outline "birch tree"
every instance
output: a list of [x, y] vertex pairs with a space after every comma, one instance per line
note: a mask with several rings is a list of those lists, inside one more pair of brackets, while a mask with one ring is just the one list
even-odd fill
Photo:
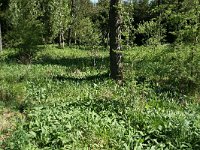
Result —
[[60, 1], [55, 0], [51, 0], [51, 14], [52, 14], [50, 18], [52, 25], [52, 29], [54, 36], [55, 37], [59, 37], [59, 46], [60, 48], [64, 48], [65, 43], [65, 39], [64, 36], [68, 28], [69, 22], [69, 15], [70, 13], [69, 8], [69, 4], [68, 0], [58, 0]]

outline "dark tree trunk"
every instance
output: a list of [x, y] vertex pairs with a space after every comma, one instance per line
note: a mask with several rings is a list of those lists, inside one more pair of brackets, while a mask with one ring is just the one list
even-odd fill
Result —
[[1, 23], [0, 25], [0, 51], [2, 51], [2, 40], [1, 27]]
[[71, 45], [72, 37], [72, 27], [74, 23], [73, 17], [74, 19], [75, 15], [74, 17], [75, 13], [75, 0], [71, 0], [71, 8], [70, 15], [72, 19], [71, 24], [70, 22], [70, 26], [68, 30], [68, 45], [70, 46]]
[[59, 48], [61, 48], [61, 33], [59, 33]]
[[68, 30], [68, 46], [72, 45], [71, 44], [71, 26]]
[[158, 0], [158, 6], [160, 6], [162, 2], [162, 0]]
[[120, 27], [121, 21], [120, 17], [120, 13], [118, 9], [118, 8], [120, 1], [121, 0], [110, 0], [110, 8], [109, 17], [110, 35], [109, 33], [110, 39], [110, 68], [111, 78], [112, 78], [119, 81], [123, 80], [122, 67], [123, 69], [122, 62], [122, 54], [120, 50], [121, 50], [120, 39], [121, 30]]

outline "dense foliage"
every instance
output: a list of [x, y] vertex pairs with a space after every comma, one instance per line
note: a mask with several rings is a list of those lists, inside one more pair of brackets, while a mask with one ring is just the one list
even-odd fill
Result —
[[[7, 1], [1, 0], [1, 12], [0, 19], [2, 26], [4, 43], [4, 46], [24, 44], [25, 45], [42, 43], [63, 42], [67, 42], [68, 44], [89, 45], [100, 45], [108, 46], [109, 34], [109, 0], [99, 0], [98, 3], [94, 4], [88, 0], [78, 0], [56, 1], [52, 0], [48, 1], [44, 0], [35, 0], [29, 1], [13, 0]], [[130, 0], [122, 2], [119, 8], [121, 11], [121, 16], [122, 20], [121, 24], [122, 28], [122, 43], [130, 46], [136, 44], [140, 45], [145, 44], [174, 43], [178, 42], [189, 43], [187, 42], [194, 43], [197, 36], [199, 36], [199, 0], [172, 0], [174, 1], [166, 0], [139, 0]], [[96, 41], [91, 43], [90, 39], [94, 39]], [[34, 41], [37, 37], [38, 41]]]

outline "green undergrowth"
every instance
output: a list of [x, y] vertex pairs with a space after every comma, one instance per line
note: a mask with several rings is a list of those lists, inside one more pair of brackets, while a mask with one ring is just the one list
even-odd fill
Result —
[[134, 51], [130, 51], [126, 52], [126, 57], [125, 61], [127, 64], [127, 68], [135, 71], [136, 80], [140, 83], [145, 82], [150, 83], [155, 90], [160, 93], [164, 92], [168, 92], [172, 93], [176, 92], [179, 94], [185, 94], [183, 95], [191, 94], [195, 94], [195, 92], [199, 93], [200, 81], [200, 60], [199, 62], [200, 56], [200, 49], [196, 46], [197, 47], [186, 45], [173, 46], [167, 45], [164, 45], [156, 47], [137, 47], [133, 49]]
[[128, 149], [200, 149], [200, 111], [198, 90], [199, 80], [199, 75], [197, 71], [199, 54], [198, 51], [193, 59], [193, 75], [190, 71], [191, 67], [189, 59], [190, 54], [189, 51], [190, 47], [183, 47], [182, 52], [177, 48], [162, 46], [156, 48], [148, 47], [137, 47], [125, 52], [124, 67], [125, 80], [124, 84], [120, 86], [110, 79], [108, 70], [109, 64], [108, 51], [102, 50], [83, 50], [72, 48], [67, 48], [63, 50], [50, 46], [37, 52], [31, 59], [30, 63], [24, 64], [18, 59], [14, 59], [16, 55], [14, 51], [5, 51], [0, 54], [0, 111], [2, 117], [5, 113], [4, 108], [19, 115], [13, 115], [13, 119], [7, 120], [15, 124], [11, 131], [8, 129], [0, 130], [0, 137], [9, 133], [4, 140], [0, 140], [0, 149], [28, 150], [51, 149], [75, 149], [100, 149]]

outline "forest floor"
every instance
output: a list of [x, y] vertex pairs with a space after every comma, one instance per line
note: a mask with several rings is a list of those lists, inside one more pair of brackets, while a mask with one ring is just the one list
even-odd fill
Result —
[[199, 73], [200, 67], [199, 63], [200, 53], [197, 53], [191, 62], [190, 51], [190, 47], [170, 47], [166, 46], [154, 47], [136, 47], [124, 52], [124, 76], [125, 80], [123, 85], [119, 85], [110, 79], [108, 71], [109, 65], [109, 52], [105, 50], [92, 50], [72, 48], [58, 49], [53, 46], [49, 46], [39, 50], [32, 56], [28, 58], [12, 49], [0, 53], [0, 149], [10, 149], [19, 150], [32, 149], [36, 150], [43, 149], [86, 149], [90, 150], [105, 149], [171, 149], [200, 149], [200, 114]]

